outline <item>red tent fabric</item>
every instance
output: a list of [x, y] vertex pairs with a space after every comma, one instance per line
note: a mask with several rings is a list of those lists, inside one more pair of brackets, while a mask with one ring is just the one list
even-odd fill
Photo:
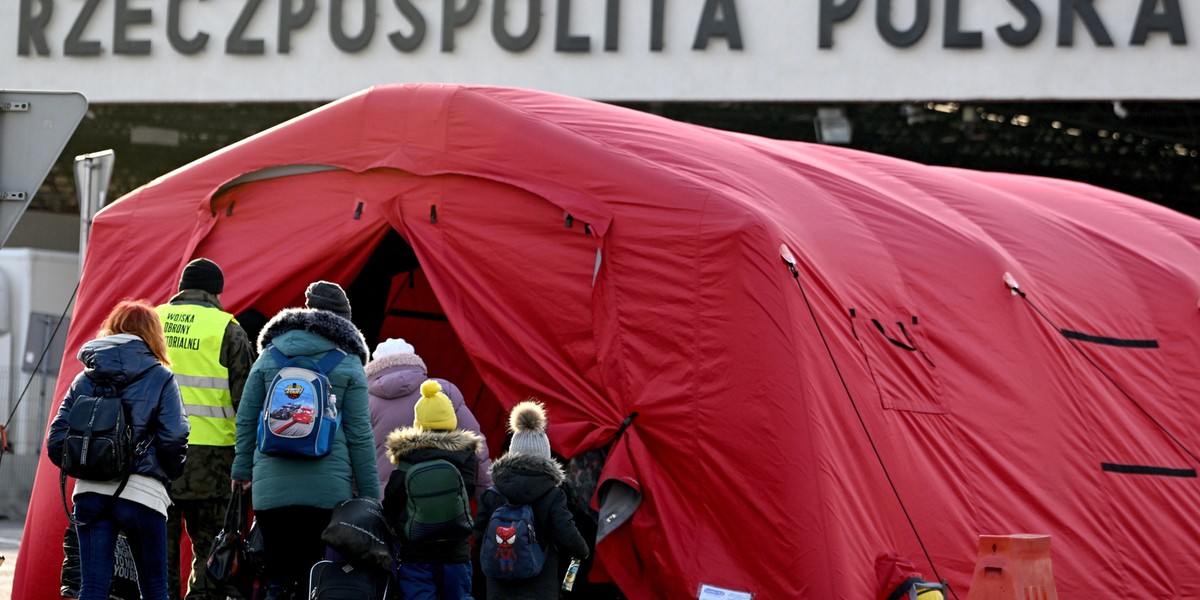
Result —
[[[1200, 453], [1200, 369], [1200, 221], [1134, 198], [1068, 181], [932, 167], [830, 146], [778, 141], [702, 128], [599, 103], [520, 89], [428, 84], [373, 87], [261, 133], [147, 184], [103, 210], [95, 221], [56, 396], [61, 397], [79, 366], [73, 356], [120, 297], [169, 298], [182, 266], [193, 257], [209, 256], [225, 268], [227, 309], [273, 311], [302, 303], [304, 286], [317, 278], [352, 284], [379, 242], [393, 229], [410, 245], [445, 321], [416, 346], [449, 348], [440, 375], [476, 381], [475, 406], [491, 415], [494, 450], [504, 410], [529, 395], [548, 403], [553, 448], [567, 457], [608, 444], [628, 417], [637, 412], [612, 448], [601, 476], [599, 564], [630, 598], [695, 598], [703, 586], [754, 593], [759, 600], [875, 596], [875, 557], [894, 552], [965, 599], [980, 534], [1049, 533], [1060, 598], [1143, 596], [1170, 598], [1200, 595], [1197, 457]], [[62, 527], [55, 468], [42, 460], [16, 576], [16, 598], [55, 599]]]

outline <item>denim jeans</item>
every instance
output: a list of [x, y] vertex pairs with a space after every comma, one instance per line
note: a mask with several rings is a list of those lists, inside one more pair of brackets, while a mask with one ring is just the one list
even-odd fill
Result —
[[113, 560], [118, 531], [125, 532], [137, 569], [143, 600], [167, 600], [166, 521], [165, 516], [146, 506], [119, 497], [108, 511], [103, 511], [111, 502], [111, 496], [93, 493], [84, 493], [75, 498], [75, 518], [85, 524], [78, 527], [81, 573], [80, 600], [107, 600], [113, 572]]
[[402, 562], [399, 568], [400, 584], [405, 600], [472, 600], [472, 566], [470, 562], [458, 563], [424, 563]]

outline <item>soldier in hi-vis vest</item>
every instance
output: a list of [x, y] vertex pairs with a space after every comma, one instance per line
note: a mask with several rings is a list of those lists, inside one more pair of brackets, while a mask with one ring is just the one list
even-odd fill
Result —
[[186, 598], [220, 600], [236, 593], [210, 581], [205, 572], [205, 561], [213, 540], [221, 530], [230, 492], [230, 475], [234, 454], [236, 410], [254, 357], [248, 336], [231, 314], [223, 310], [218, 297], [223, 290], [224, 278], [221, 268], [209, 259], [199, 258], [188, 263], [182, 273], [176, 295], [166, 304], [156, 307], [162, 321], [172, 370], [179, 386], [191, 429], [184, 474], [172, 484], [170, 493], [173, 504], [169, 510], [167, 528], [169, 585], [172, 599], [178, 598], [181, 589], [180, 572], [181, 525], [186, 525], [193, 556]]

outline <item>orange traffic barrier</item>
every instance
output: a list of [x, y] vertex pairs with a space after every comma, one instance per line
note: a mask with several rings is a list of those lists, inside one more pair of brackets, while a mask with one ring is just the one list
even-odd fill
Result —
[[1010, 535], [981, 535], [977, 561], [969, 591], [968, 600], [1058, 600], [1051, 566], [1050, 539], [1049, 535], [1014, 534]]

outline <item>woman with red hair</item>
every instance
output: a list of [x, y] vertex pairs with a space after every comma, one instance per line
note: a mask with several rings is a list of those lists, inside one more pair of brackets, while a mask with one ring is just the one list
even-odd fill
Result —
[[106, 600], [113, 571], [113, 558], [118, 532], [124, 532], [131, 547], [143, 600], [167, 600], [166, 517], [169, 500], [166, 485], [182, 474], [187, 448], [189, 426], [174, 375], [168, 367], [166, 343], [159, 317], [151, 304], [143, 300], [124, 300], [117, 304], [104, 321], [97, 338], [84, 344], [77, 355], [85, 369], [76, 377], [62, 403], [47, 435], [47, 456], [60, 467], [67, 430], [67, 416], [78, 397], [117, 393], [126, 407], [136, 446], [133, 471], [122, 489], [120, 481], [77, 480], [73, 493], [74, 519], [78, 524], [81, 571], [80, 600]]

